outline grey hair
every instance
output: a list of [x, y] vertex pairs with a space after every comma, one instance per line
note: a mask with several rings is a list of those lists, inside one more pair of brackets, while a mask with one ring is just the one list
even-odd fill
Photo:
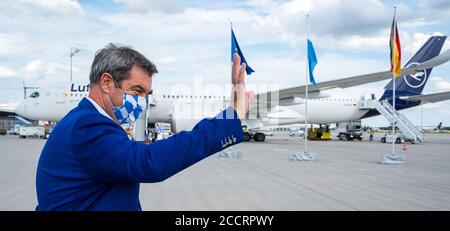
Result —
[[103, 73], [107, 73], [111, 74], [116, 83], [120, 85], [122, 80], [129, 78], [129, 72], [134, 65], [139, 66], [143, 70], [150, 76], [158, 72], [155, 65], [144, 56], [135, 50], [130, 47], [117, 44], [109, 43], [106, 47], [96, 52], [96, 54], [92, 64], [89, 77], [91, 85], [98, 83]]

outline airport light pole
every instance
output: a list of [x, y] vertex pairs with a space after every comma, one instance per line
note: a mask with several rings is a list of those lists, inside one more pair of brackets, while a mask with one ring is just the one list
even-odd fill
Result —
[[70, 52], [70, 82], [72, 82], [72, 57], [79, 52], [80, 52], [80, 49], [71, 47]]

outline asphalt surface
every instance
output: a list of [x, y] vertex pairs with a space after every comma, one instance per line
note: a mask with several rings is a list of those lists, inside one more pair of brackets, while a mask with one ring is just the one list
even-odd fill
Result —
[[[375, 133], [375, 141], [370, 142], [366, 138], [362, 141], [309, 141], [309, 150], [317, 155], [316, 161], [292, 161], [293, 152], [304, 150], [304, 141], [297, 137], [291, 138], [284, 132], [278, 132], [263, 143], [251, 142], [243, 143], [227, 149], [241, 153], [237, 158], [222, 157], [225, 155], [216, 154], [177, 174], [164, 182], [153, 184], [141, 184], [141, 203], [144, 210], [450, 210], [450, 134], [426, 134], [427, 142], [423, 144], [408, 144], [405, 152], [402, 145], [396, 145], [396, 152], [406, 156], [406, 164], [398, 166], [380, 165], [382, 155], [391, 153], [391, 144], [378, 143], [382, 135]], [[0, 210], [33, 210], [37, 204], [35, 190], [35, 175], [37, 162], [45, 140], [39, 139], [21, 139], [17, 136], [0, 136]]]

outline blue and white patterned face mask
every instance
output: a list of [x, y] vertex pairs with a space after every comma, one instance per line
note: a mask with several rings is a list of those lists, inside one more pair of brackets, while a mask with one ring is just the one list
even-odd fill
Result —
[[128, 124], [135, 121], [139, 116], [139, 115], [146, 107], [146, 100], [144, 97], [131, 95], [124, 93], [123, 94], [123, 102], [121, 106], [113, 108], [115, 114], [120, 124]]
[[122, 98], [123, 100], [122, 105], [117, 107], [112, 104], [113, 109], [114, 113], [120, 124], [129, 124], [137, 119], [142, 111], [145, 110], [147, 104], [146, 99], [145, 97], [137, 96], [132, 95], [124, 93], [120, 88], [119, 84], [113, 79], [114, 82], [117, 88], [121, 91], [122, 91]]

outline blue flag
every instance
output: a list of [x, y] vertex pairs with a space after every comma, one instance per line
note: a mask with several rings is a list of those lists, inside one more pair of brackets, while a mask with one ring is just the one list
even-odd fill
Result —
[[317, 59], [316, 56], [312, 42], [308, 39], [307, 42], [307, 56], [308, 60], [309, 72], [310, 82], [315, 86], [316, 84], [313, 74], [314, 69], [317, 63]]
[[231, 61], [233, 61], [233, 59], [235, 52], [236, 54], [237, 52], [241, 59], [241, 63], [239, 64], [245, 63], [246, 65], [246, 74], [249, 75], [253, 72], [255, 72], [248, 64], [246, 61], [244, 56], [239, 46], [233, 31], [231, 28], [232, 35], [231, 57]]

